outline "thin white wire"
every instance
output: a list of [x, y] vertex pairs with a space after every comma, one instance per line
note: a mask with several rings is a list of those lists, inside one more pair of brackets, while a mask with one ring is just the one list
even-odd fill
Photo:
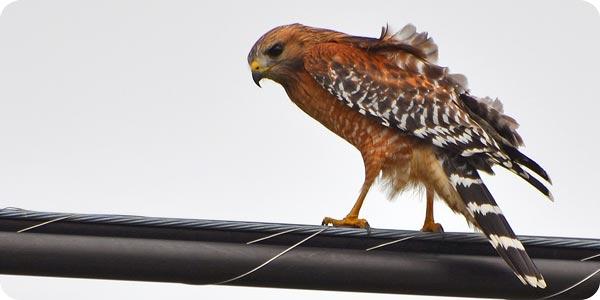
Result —
[[[249, 275], [252, 273], [257, 271], [276, 259], [300, 245], [304, 243], [310, 239], [328, 229], [327, 228], [323, 228], [284, 250], [265, 262], [249, 271], [233, 278], [218, 282], [213, 285], [218, 285], [228, 283], [239, 279]], [[71, 215], [64, 216], [43, 222], [17, 231], [17, 233], [25, 232], [30, 230], [36, 228], [55, 222], [66, 219], [74, 215], [75, 214], [69, 214]], [[281, 232], [277, 233], [261, 238], [251, 241], [247, 242], [247, 244], [251, 244], [271, 238], [277, 236], [299, 230], [299, 228], [294, 228]]]
[[242, 278], [252, 273], [257, 271], [276, 259], [300, 245], [317, 235], [321, 233], [327, 229], [328, 228], [323, 228], [304, 239], [293, 245], [284, 250], [265, 262], [258, 266], [247, 272], [227, 280], [222, 281], [215, 283], [212, 284], [216, 285], [225, 284]]
[[299, 228], [294, 228], [281, 232], [277, 233], [264, 237], [253, 240], [246, 243], [247, 244], [252, 244], [269, 239], [274, 237], [288, 233], [299, 230]]
[[581, 259], [580, 261], [585, 261], [598, 257], [600, 257], [600, 254], [595, 254], [597, 255], [592, 255], [592, 256]]
[[588, 280], [598, 273], [600, 272], [600, 269], [597, 270], [581, 280], [573, 285], [556, 293], [538, 299], [549, 299], [562, 294], [574, 288]]
[[366, 249], [366, 251], [370, 251], [373, 250], [386, 246], [404, 241], [415, 237], [418, 235], [415, 235], [411, 236], [388, 242], [371, 247]]
[[37, 224], [17, 231], [17, 233], [20, 233], [28, 231], [32, 229], [40, 227], [51, 223], [66, 219], [74, 215], [75, 214], [71, 214], [66, 216], [61, 216], [61, 217], [46, 221], [42, 223]]

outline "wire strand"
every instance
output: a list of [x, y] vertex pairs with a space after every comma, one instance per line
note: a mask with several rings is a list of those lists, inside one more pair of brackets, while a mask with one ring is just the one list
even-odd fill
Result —
[[73, 214], [69, 215], [60, 217], [38, 224], [22, 229], [17, 231], [17, 233], [21, 233], [43, 226], [59, 221], [64, 220], [74, 215], [75, 214]]
[[578, 282], [560, 291], [545, 297], [539, 298], [540, 300], [543, 299], [549, 299], [560, 295], [574, 288], [588, 280], [598, 273], [600, 272], [600, 269], [598, 269]]
[[377, 245], [366, 249], [365, 251], [370, 251], [383, 247], [401, 242], [411, 239], [417, 236], [416, 233], [415, 235], [403, 238], [388, 242]]
[[278, 258], [300, 245], [326, 230], [328, 228], [323, 228], [300, 241], [284, 250], [260, 265], [247, 272], [227, 280], [222, 281], [212, 284], [215, 285], [219, 285], [229, 283], [236, 280], [240, 279], [253, 273], [257, 271]]
[[595, 255], [593, 255], [582, 259], [579, 261], [585, 261], [593, 259], [597, 257], [600, 257], [600, 253]]
[[282, 232], [277, 233], [264, 237], [253, 240], [246, 243], [247, 244], [253, 244], [262, 241], [278, 236], [296, 231], [299, 229], [297, 228], [291, 228], [293, 229], [286, 230]]

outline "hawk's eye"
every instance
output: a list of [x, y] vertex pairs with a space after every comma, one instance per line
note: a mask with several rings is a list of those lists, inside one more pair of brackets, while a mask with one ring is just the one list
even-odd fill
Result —
[[273, 45], [266, 51], [266, 53], [267, 55], [274, 58], [275, 57], [279, 56], [283, 51], [283, 46], [281, 43], [277, 43]]

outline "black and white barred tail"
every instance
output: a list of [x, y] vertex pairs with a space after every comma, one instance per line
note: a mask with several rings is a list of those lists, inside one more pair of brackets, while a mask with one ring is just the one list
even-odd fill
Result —
[[464, 202], [468, 211], [477, 222], [476, 226], [480, 228], [487, 237], [494, 248], [514, 272], [517, 278], [524, 284], [528, 284], [534, 287], [545, 288], [546, 284], [543, 277], [533, 262], [528, 255], [523, 245], [516, 237], [514, 233], [490, 192], [481, 180], [477, 170], [473, 167], [463, 157], [456, 157], [452, 158], [444, 158], [442, 162], [444, 170], [446, 174]]
[[[498, 152], [491, 155], [497, 161], [491, 160], [490, 164], [496, 163], [522, 178], [552, 201], [554, 201], [553, 195], [547, 186], [528, 172], [522, 168], [521, 164], [539, 175], [550, 184], [552, 182], [546, 173], [537, 163], [526, 156], [513, 147], [504, 145], [503, 148], [506, 152]], [[500, 157], [494, 157], [497, 153]]]
[[523, 140], [516, 130], [520, 126], [515, 119], [505, 114], [502, 103], [497, 99], [493, 100], [490, 98], [480, 98], [463, 92], [459, 97], [469, 114], [498, 144], [498, 151], [494, 153], [489, 153], [490, 159], [486, 163], [473, 166], [490, 173], [493, 173], [490, 167], [494, 164], [499, 164], [522, 178], [553, 201], [553, 196], [545, 184], [541, 182], [526, 171], [521, 167], [525, 167], [538, 175], [547, 182], [551, 184], [550, 178], [546, 172], [541, 166], [518, 150], [517, 148], [523, 145]]

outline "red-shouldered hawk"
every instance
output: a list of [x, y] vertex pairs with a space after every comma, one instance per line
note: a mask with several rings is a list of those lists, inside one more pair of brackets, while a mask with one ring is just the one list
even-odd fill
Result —
[[502, 104], [497, 100], [476, 97], [468, 93], [465, 76], [449, 73], [447, 68], [436, 65], [438, 51], [437, 46], [425, 32], [419, 34], [410, 23], [397, 33], [390, 33], [385, 26], [379, 38], [357, 37], [334, 31], [293, 24], [275, 28], [265, 34], [255, 44], [247, 57], [256, 85], [263, 78], [271, 79], [282, 85], [293, 102], [309, 115], [356, 147], [362, 155], [365, 167], [365, 180], [357, 200], [349, 214], [341, 220], [326, 217], [322, 223], [340, 226], [368, 227], [366, 220], [358, 218], [359, 211], [370, 187], [379, 174], [389, 187], [391, 197], [409, 187], [422, 186], [426, 189], [427, 206], [423, 231], [443, 231], [433, 218], [433, 201], [435, 194], [447, 203], [452, 210], [463, 215], [469, 223], [483, 231], [499, 254], [524, 284], [544, 288], [546, 283], [506, 220], [496, 202], [480, 178], [478, 170], [493, 174], [492, 165], [499, 165], [517, 174], [551, 199], [551, 193], [545, 185], [522, 168], [526, 167], [550, 183], [547, 173], [535, 162], [517, 150], [523, 141], [516, 131], [517, 121], [503, 113]]

